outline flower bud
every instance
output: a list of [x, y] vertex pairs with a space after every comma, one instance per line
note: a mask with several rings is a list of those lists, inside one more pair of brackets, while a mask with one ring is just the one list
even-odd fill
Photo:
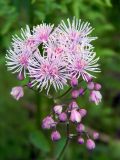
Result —
[[72, 122], [77, 122], [78, 124], [81, 120], [81, 116], [79, 112], [75, 109], [74, 108], [71, 112], [70, 119]]
[[17, 77], [18, 80], [23, 80], [24, 79], [24, 75], [20, 72]]
[[101, 102], [102, 96], [100, 92], [98, 91], [92, 90], [94, 91], [91, 91], [89, 99], [90, 101], [95, 102], [96, 105], [100, 104], [98, 103]]
[[95, 142], [91, 139], [87, 139], [86, 147], [90, 150], [93, 150], [95, 147]]
[[15, 86], [17, 87], [13, 87], [11, 93], [10, 93], [14, 99], [19, 100], [20, 98], [24, 96], [24, 94], [23, 87], [19, 86]]
[[76, 128], [77, 132], [81, 133], [85, 130], [85, 126], [81, 123], [79, 124], [78, 124]]
[[56, 122], [53, 120], [51, 116], [48, 116], [44, 118], [42, 122], [42, 128], [45, 129], [49, 129], [56, 126]]
[[78, 79], [76, 77], [72, 77], [71, 81], [71, 85], [72, 87], [76, 87], [78, 84]]
[[80, 109], [79, 112], [81, 116], [82, 117], [86, 116], [87, 112], [88, 111], [84, 109]]
[[26, 85], [30, 88], [32, 88], [32, 83], [30, 82]]
[[79, 96], [82, 96], [84, 93], [84, 89], [81, 87], [79, 90]]
[[84, 139], [80, 137], [78, 137], [78, 142], [79, 144], [83, 144], [84, 143]]
[[77, 90], [73, 90], [72, 93], [72, 98], [76, 99], [76, 97], [77, 99], [79, 95], [79, 91]]
[[61, 137], [60, 133], [58, 131], [54, 131], [51, 133], [51, 137], [52, 141], [58, 141]]
[[59, 114], [59, 119], [61, 122], [65, 122], [67, 119], [67, 115], [64, 111], [63, 113]]
[[78, 109], [78, 103], [77, 105], [76, 101], [72, 101], [69, 105], [69, 108], [70, 110], [74, 109]]
[[94, 82], [89, 82], [87, 86], [87, 87], [89, 90], [93, 90], [94, 88]]
[[93, 136], [94, 140], [97, 140], [99, 137], [99, 133], [97, 132], [93, 132]]
[[102, 88], [101, 84], [97, 83], [95, 85], [95, 90], [100, 90]]
[[56, 105], [56, 107], [55, 105], [53, 109], [56, 114], [60, 114], [62, 111], [62, 105]]
[[87, 74], [86, 75], [86, 80], [87, 82], [91, 82], [93, 78]]

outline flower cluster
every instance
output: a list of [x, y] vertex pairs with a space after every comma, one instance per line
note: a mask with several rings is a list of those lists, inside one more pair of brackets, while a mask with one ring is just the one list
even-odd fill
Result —
[[[96, 58], [96, 54], [93, 50], [94, 47], [92, 46], [91, 42], [97, 38], [89, 36], [93, 29], [88, 22], [84, 23], [74, 17], [71, 24], [69, 19], [67, 19], [67, 25], [63, 20], [54, 30], [52, 25], [43, 23], [43, 24], [32, 27], [34, 28], [31, 31], [28, 25], [25, 30], [21, 29], [21, 37], [16, 36], [18, 35], [13, 36], [11, 47], [8, 51], [8, 53], [6, 56], [6, 62], [9, 70], [10, 70], [14, 73], [18, 73], [18, 77], [25, 78], [27, 74], [31, 80], [32, 86], [36, 86], [41, 92], [43, 89], [47, 90], [47, 94], [51, 88], [54, 88], [56, 91], [64, 88], [64, 86], [69, 84], [69, 80], [72, 76], [80, 80], [80, 78], [87, 81], [87, 76], [94, 77], [93, 72], [99, 72], [99, 66], [98, 62], [99, 58]], [[41, 47], [40, 51], [38, 47]]]
[[[55, 105], [52, 110], [51, 114], [44, 118], [42, 124], [42, 129], [52, 129], [51, 138], [53, 141], [57, 141], [61, 138], [61, 134], [59, 132], [57, 128], [60, 123], [67, 125], [67, 135], [68, 139], [72, 139], [73, 137], [77, 137], [79, 144], [83, 144], [86, 136], [86, 147], [91, 150], [95, 148], [95, 142], [90, 138], [89, 134], [85, 129], [83, 122], [82, 122], [88, 111], [77, 104], [77, 99], [85, 94], [86, 90], [88, 89], [90, 93], [89, 96], [89, 101], [94, 102], [97, 106], [101, 101], [102, 97], [100, 92], [101, 86], [100, 84], [93, 81], [94, 76], [95, 78], [94, 72], [100, 72], [98, 61], [100, 57], [96, 57], [96, 53], [93, 46], [91, 42], [97, 38], [95, 37], [91, 37], [90, 34], [93, 30], [93, 29], [88, 22], [83, 22], [73, 17], [73, 20], [67, 19], [67, 22], [62, 21], [58, 26], [54, 28], [54, 25], [44, 23], [36, 26], [34, 26], [32, 30], [27, 25], [25, 30], [21, 28], [21, 37], [15, 35], [12, 39], [11, 47], [6, 55], [6, 64], [9, 70], [13, 73], [17, 73], [17, 77], [19, 80], [23, 80], [27, 77], [29, 77], [29, 83], [25, 85], [34, 90], [36, 87], [39, 92], [46, 90], [48, 96], [51, 89], [56, 91], [64, 89], [65, 86], [70, 86], [70, 91], [69, 89], [70, 97], [69, 102], [65, 103], [65, 101]], [[12, 89], [11, 94], [18, 101], [24, 94], [23, 88], [21, 86], [17, 86]], [[71, 125], [75, 127], [76, 132], [71, 134], [70, 127]], [[96, 131], [93, 134], [93, 139], [97, 139], [99, 135]], [[85, 83], [82, 87], [81, 81]], [[61, 95], [59, 99], [61, 99]]]

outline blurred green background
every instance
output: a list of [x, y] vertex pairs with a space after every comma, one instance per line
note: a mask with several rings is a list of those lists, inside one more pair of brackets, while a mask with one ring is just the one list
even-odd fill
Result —
[[[120, 0], [0, 0], [0, 160], [53, 160], [61, 150], [65, 142], [64, 131], [64, 126], [63, 128], [62, 139], [56, 143], [52, 143], [50, 139], [50, 131], [43, 131], [40, 126], [42, 118], [48, 114], [53, 102], [45, 97], [40, 95], [36, 95], [32, 90], [25, 89], [25, 96], [20, 101], [16, 102], [10, 95], [10, 91], [13, 86], [20, 85], [15, 76], [8, 72], [5, 63], [5, 56], [7, 48], [9, 48], [12, 35], [19, 32], [22, 26], [24, 28], [27, 23], [31, 27], [34, 25], [39, 24], [43, 21], [49, 23], [54, 23], [57, 25], [62, 19], [71, 18], [74, 16], [90, 23], [95, 29], [92, 34], [99, 37], [94, 44], [97, 55], [100, 56], [101, 72], [96, 80], [102, 84], [102, 90], [103, 100], [99, 107], [89, 103], [87, 95], [84, 99], [80, 99], [80, 103], [88, 110], [88, 115], [84, 122], [85, 124], [93, 129], [97, 130], [101, 133], [101, 137], [97, 144], [96, 149], [92, 152], [88, 152], [84, 145], [82, 146], [77, 144], [75, 140], [71, 142], [62, 160], [120, 160]], [[39, 114], [35, 111], [39, 110]]]

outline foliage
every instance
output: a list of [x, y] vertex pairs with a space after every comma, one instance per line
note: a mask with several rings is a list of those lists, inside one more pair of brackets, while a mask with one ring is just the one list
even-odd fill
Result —
[[[10, 46], [11, 36], [14, 34], [18, 33], [19, 29], [27, 24], [31, 26], [41, 23], [43, 21], [57, 24], [62, 19], [71, 18], [75, 16], [85, 21], [89, 21], [95, 29], [92, 35], [97, 35], [98, 38], [95, 43], [95, 50], [100, 57], [101, 73], [98, 78], [103, 87], [102, 94], [103, 92], [103, 101], [100, 106], [96, 107], [94, 105], [90, 105], [88, 101], [84, 99], [80, 99], [81, 103], [88, 109], [88, 116], [85, 122], [86, 124], [99, 131], [106, 134], [110, 137], [110, 141], [108, 142], [101, 140], [99, 141], [95, 150], [90, 154], [86, 149], [73, 142], [70, 144], [65, 156], [64, 159], [75, 160], [81, 159], [100, 160], [120, 160], [120, 154], [119, 152], [120, 148], [120, 116], [119, 118], [120, 110], [120, 87], [119, 83], [120, 79], [120, 40], [120, 24], [119, 20], [120, 8], [120, 1], [108, 0], [59, 0], [0, 0], [0, 41], [1, 39], [0, 69], [1, 73], [0, 78], [0, 96], [1, 94], [0, 103], [0, 160], [10, 160], [23, 159], [27, 160], [34, 159], [39, 160], [43, 159], [48, 160], [53, 159], [54, 156], [57, 155], [64, 143], [64, 138], [58, 143], [52, 144], [49, 140], [49, 134], [44, 133], [40, 128], [41, 120], [48, 112], [53, 103], [50, 99], [48, 99], [43, 95], [36, 100], [35, 93], [26, 89], [25, 90], [25, 97], [20, 102], [16, 102], [9, 95], [10, 90], [14, 85], [19, 84], [13, 75], [6, 71], [5, 60], [6, 49]], [[36, 103], [39, 104], [40, 114], [40, 121], [38, 127], [38, 120], [35, 119], [36, 111]], [[64, 131], [64, 127], [60, 129]]]

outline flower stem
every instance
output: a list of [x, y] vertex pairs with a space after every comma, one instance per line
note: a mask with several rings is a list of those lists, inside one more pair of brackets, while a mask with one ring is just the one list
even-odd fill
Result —
[[66, 125], [67, 131], [67, 138], [64, 146], [57, 159], [55, 160], [60, 160], [62, 157], [69, 143], [70, 138], [69, 137], [69, 122], [67, 122], [67, 127]]
[[59, 99], [63, 97], [68, 93], [69, 93], [69, 90], [70, 92], [72, 88], [71, 86], [68, 90], [61, 95], [57, 97], [55, 97], [55, 99]]

